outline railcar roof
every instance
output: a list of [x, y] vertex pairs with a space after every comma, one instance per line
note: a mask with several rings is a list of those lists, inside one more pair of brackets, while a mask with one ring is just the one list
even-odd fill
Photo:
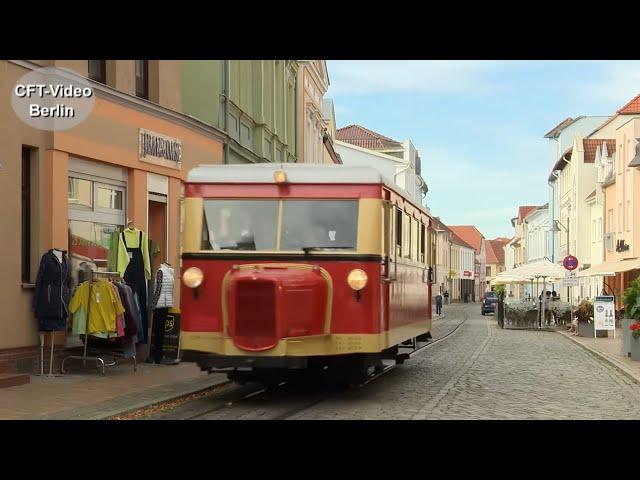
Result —
[[289, 163], [261, 163], [257, 164], [227, 165], [201, 165], [188, 172], [187, 181], [191, 183], [274, 183], [273, 175], [278, 169], [287, 172], [288, 183], [332, 183], [355, 184], [374, 184], [381, 183], [393, 185], [393, 183], [374, 168], [357, 166], [301, 164]]
[[383, 184], [388, 188], [400, 194], [427, 214], [423, 206], [411, 201], [407, 192], [375, 168], [363, 166], [325, 165], [288, 163], [258, 163], [260, 164], [218, 165], [201, 165], [189, 171], [187, 177], [187, 183], [216, 183], [261, 184], [274, 182], [274, 173], [278, 170], [284, 170], [287, 175], [287, 183], [322, 184]]

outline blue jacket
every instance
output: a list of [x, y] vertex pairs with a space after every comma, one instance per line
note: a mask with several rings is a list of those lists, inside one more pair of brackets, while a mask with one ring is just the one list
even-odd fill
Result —
[[59, 262], [52, 248], [41, 257], [40, 265], [36, 279], [35, 291], [32, 300], [32, 307], [37, 318], [53, 317], [54, 318], [66, 318], [68, 315], [68, 305], [70, 300], [69, 275], [69, 271], [66, 251], [62, 251], [62, 263]]

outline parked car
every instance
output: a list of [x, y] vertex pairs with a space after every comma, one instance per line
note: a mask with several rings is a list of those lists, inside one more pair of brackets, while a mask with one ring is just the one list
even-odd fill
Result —
[[481, 312], [483, 316], [488, 313], [495, 313], [497, 308], [498, 298], [495, 292], [486, 292], [483, 298], [481, 309]]

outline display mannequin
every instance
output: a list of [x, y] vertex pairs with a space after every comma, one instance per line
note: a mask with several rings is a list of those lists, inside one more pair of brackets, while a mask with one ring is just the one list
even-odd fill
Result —
[[147, 234], [136, 228], [131, 219], [126, 228], [120, 235], [118, 251], [117, 269], [124, 279], [138, 297], [142, 322], [143, 331], [138, 333], [139, 342], [147, 344], [148, 330], [147, 281], [151, 276]]
[[41, 333], [40, 339], [41, 345], [41, 374], [43, 367], [44, 332], [51, 332], [50, 375], [52, 371], [54, 336], [55, 331], [64, 331], [66, 327], [66, 319], [68, 315], [68, 307], [70, 292], [69, 271], [66, 251], [55, 248], [47, 251], [41, 258], [35, 285], [35, 289], [32, 301], [32, 308], [38, 321], [38, 326]]
[[153, 351], [155, 363], [173, 364], [176, 362], [167, 362], [163, 360], [164, 354], [163, 350], [164, 342], [165, 324], [169, 308], [173, 307], [174, 270], [167, 262], [163, 262], [159, 267], [156, 273], [154, 293], [151, 303], [154, 309], [153, 316], [153, 324], [155, 341]]

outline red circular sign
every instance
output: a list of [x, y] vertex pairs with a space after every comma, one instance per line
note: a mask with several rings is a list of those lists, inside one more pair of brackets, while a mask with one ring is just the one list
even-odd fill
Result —
[[571, 271], [575, 270], [578, 266], [579, 263], [577, 258], [575, 256], [569, 255], [563, 259], [563, 266], [566, 270]]

